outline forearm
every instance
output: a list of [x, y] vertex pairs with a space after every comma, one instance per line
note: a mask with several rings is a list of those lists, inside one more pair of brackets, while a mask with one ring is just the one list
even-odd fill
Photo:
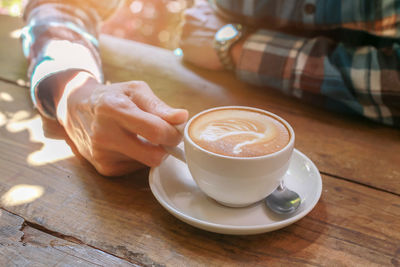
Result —
[[95, 10], [89, 11], [89, 1], [78, 5], [73, 1], [67, 1], [59, 2], [43, 1], [30, 1], [27, 6], [24, 15], [26, 25], [23, 29], [22, 34], [22, 41], [24, 53], [29, 61], [28, 77], [31, 79], [31, 95], [34, 103], [41, 113], [50, 117], [55, 117], [54, 110], [56, 106], [55, 102], [62, 93], [63, 87], [62, 85], [69, 81], [65, 80], [81, 71], [88, 72], [100, 82], [102, 82], [103, 77], [97, 43], [98, 29], [101, 17], [95, 15]]

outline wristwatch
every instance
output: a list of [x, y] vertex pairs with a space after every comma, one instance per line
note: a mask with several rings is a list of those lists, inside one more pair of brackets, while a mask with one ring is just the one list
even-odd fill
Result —
[[214, 37], [214, 47], [217, 53], [221, 63], [225, 69], [230, 70], [235, 70], [235, 65], [231, 53], [231, 49], [233, 45], [241, 39], [244, 34], [245, 29], [243, 25], [239, 24], [226, 24], [217, 31]]

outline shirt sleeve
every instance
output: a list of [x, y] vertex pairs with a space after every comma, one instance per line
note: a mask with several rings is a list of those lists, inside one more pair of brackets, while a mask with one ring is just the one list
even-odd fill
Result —
[[21, 39], [24, 54], [29, 62], [28, 75], [30, 82], [31, 98], [36, 108], [44, 115], [51, 118], [55, 118], [53, 96], [58, 94], [64, 83], [76, 73], [80, 71], [87, 71], [100, 82], [103, 82], [103, 76], [98, 48], [98, 36], [100, 23], [116, 10], [121, 1], [115, 0], [87, 0], [83, 1], [71, 0], [60, 1], [52, 0], [30, 0], [26, 5], [24, 11], [24, 18], [26, 25], [22, 30]]
[[287, 29], [294, 30], [298, 33], [306, 31], [322, 31], [338, 29], [348, 29], [367, 32], [373, 35], [400, 38], [400, 29], [398, 26], [398, 14], [400, 9], [399, 0], [353, 0], [349, 1], [327, 0], [235, 0], [209, 0], [210, 4], [215, 10], [217, 14], [229, 21], [239, 22], [253, 27], [260, 28], [287, 30]]
[[268, 30], [259, 30], [248, 38], [244, 45], [242, 54], [237, 67], [237, 76], [244, 81], [258, 85], [276, 88], [287, 94], [330, 109], [341, 112], [351, 112], [359, 114], [378, 122], [398, 127], [400, 126], [400, 45], [396, 42], [389, 42], [385, 47], [378, 47], [370, 45], [358, 46], [335, 41], [326, 37], [305, 38]]

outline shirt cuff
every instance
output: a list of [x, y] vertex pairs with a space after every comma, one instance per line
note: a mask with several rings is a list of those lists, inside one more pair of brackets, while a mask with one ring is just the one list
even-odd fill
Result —
[[43, 51], [41, 59], [39, 63], [35, 65], [31, 77], [31, 97], [35, 107], [44, 115], [50, 118], [55, 118], [55, 111], [54, 96], [60, 92], [68, 81], [78, 72], [83, 71], [90, 73], [98, 82], [103, 83], [103, 75], [101, 69], [101, 67], [93, 56], [91, 51], [83, 45], [61, 40], [51, 40], [46, 46]]
[[87, 70], [81, 69], [67, 69], [69, 70], [60, 71], [46, 76], [36, 84], [36, 86], [31, 88], [31, 97], [34, 104], [41, 114], [50, 119], [56, 119], [56, 111], [55, 98], [60, 98], [63, 90], [68, 82], [81, 71], [87, 72]]

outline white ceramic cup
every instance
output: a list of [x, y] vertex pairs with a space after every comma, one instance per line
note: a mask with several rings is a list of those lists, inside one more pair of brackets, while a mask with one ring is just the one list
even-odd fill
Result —
[[[251, 107], [235, 106], [223, 106], [202, 111], [190, 119], [183, 129], [177, 129], [183, 132], [184, 147], [184, 151], [178, 147], [169, 147], [165, 148], [170, 154], [187, 163], [188, 167], [193, 178], [201, 190], [208, 196], [220, 203], [227, 206], [234, 207], [244, 207], [259, 201], [263, 199], [273, 192], [278, 186], [284, 175], [287, 172], [294, 147], [295, 134], [291, 126], [284, 120], [278, 116], [267, 111]], [[261, 156], [253, 157], [235, 157], [218, 154], [205, 150], [194, 142], [189, 135], [188, 130], [194, 119], [206, 112], [222, 109], [236, 109], [239, 108], [259, 112], [276, 119], [285, 125], [290, 135], [289, 143], [283, 148], [277, 152]]]

